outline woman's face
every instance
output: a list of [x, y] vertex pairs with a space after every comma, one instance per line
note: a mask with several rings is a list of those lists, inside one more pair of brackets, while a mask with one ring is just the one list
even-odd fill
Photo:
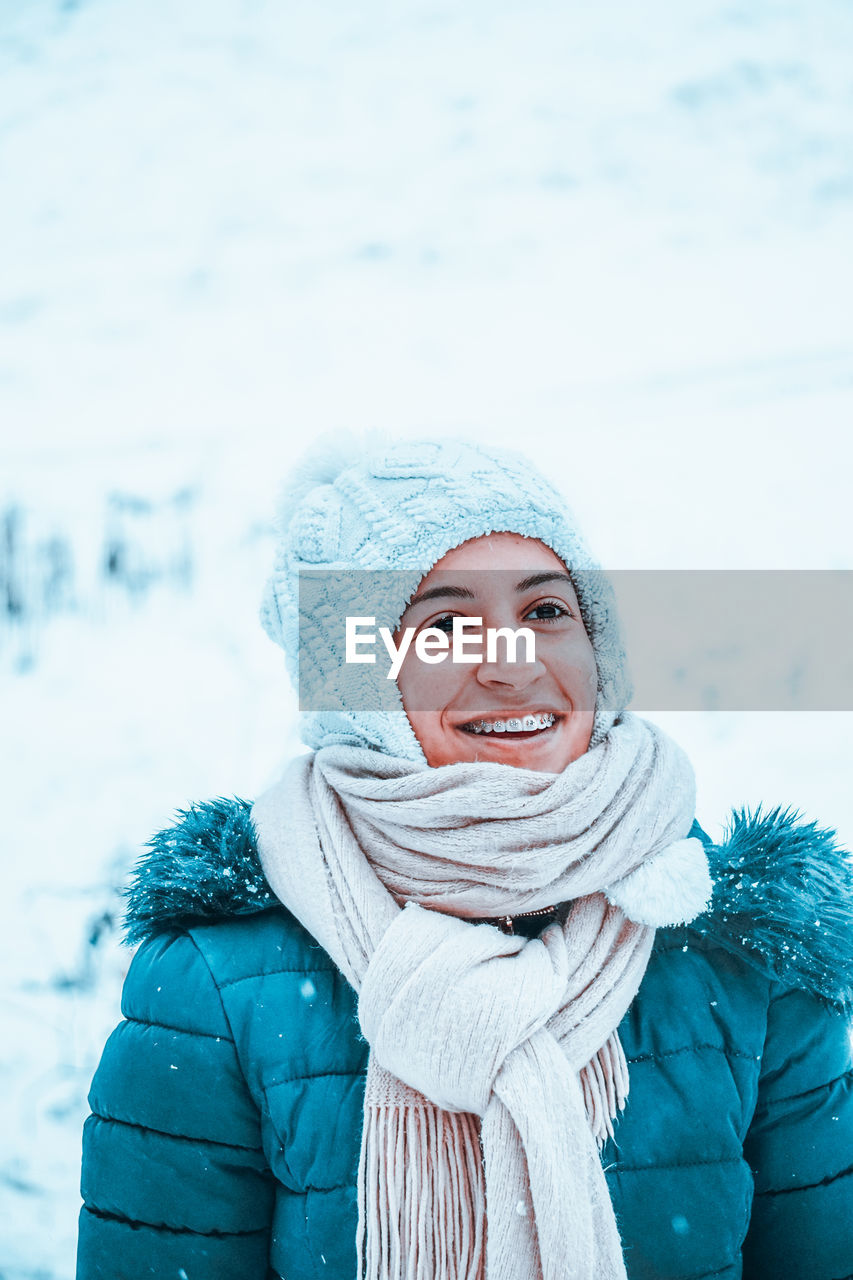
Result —
[[423, 579], [401, 620], [396, 640], [405, 627], [451, 631], [453, 617], [482, 618], [482, 628], [529, 628], [535, 636], [535, 662], [525, 663], [525, 643], [520, 640], [514, 661], [510, 661], [505, 642], [498, 639], [495, 661], [486, 661], [485, 641], [472, 643], [477, 632], [469, 630], [465, 643], [469, 654], [482, 651], [483, 660], [466, 663], [446, 659], [429, 665], [417, 655], [413, 639], [396, 679], [405, 710], [430, 767], [460, 762], [491, 761], [543, 772], [558, 773], [587, 750], [593, 726], [598, 674], [592, 646], [582, 621], [575, 592], [564, 563], [542, 542], [511, 533], [497, 533], [470, 540], [447, 553]]

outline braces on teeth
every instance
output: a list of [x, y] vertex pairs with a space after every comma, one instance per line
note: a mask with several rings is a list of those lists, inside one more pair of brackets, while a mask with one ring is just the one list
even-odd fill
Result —
[[522, 718], [510, 718], [506, 720], [484, 721], [473, 722], [467, 727], [476, 733], [531, 732], [551, 727], [555, 721], [555, 716], [551, 713], [545, 713], [538, 715], [529, 715]]

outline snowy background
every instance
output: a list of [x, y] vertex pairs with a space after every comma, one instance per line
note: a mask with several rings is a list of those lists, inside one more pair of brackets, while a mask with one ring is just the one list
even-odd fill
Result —
[[[0, 672], [3, 735], [2, 1058], [0, 1065], [0, 1278], [66, 1280], [73, 1275], [80, 1133], [89, 1081], [113, 1023], [129, 954], [117, 945], [118, 890], [143, 841], [182, 805], [218, 794], [256, 795], [294, 747], [283, 661], [257, 625], [257, 602], [271, 551], [269, 520], [277, 484], [306, 441], [337, 427], [466, 436], [523, 446], [563, 484], [605, 565], [612, 568], [853, 568], [850, 512], [853, 254], [853, 8], [844, 0], [646, 0], [646, 4], [472, 0], [466, 5], [286, 0], [1, 0], [0, 14]], [[791, 803], [853, 842], [849, 714], [661, 714], [697, 763], [700, 820], [717, 835], [731, 804]]]

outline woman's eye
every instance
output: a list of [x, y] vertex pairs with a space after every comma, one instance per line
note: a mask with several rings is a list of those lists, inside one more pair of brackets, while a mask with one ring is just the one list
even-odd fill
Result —
[[452, 633], [454, 618], [455, 615], [447, 615], [434, 621], [429, 624], [431, 628], [447, 632]]
[[544, 601], [533, 607], [525, 616], [524, 621], [531, 620], [548, 622], [558, 620], [559, 618], [572, 616], [565, 606], [555, 601]]

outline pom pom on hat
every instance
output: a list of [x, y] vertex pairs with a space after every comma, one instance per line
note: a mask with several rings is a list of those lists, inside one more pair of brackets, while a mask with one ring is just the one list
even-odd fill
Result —
[[[583, 619], [596, 656], [598, 688], [591, 746], [601, 740], [629, 701], [631, 691], [610, 583], [590, 556], [566, 502], [532, 464], [518, 454], [458, 440], [390, 441], [383, 436], [361, 437], [340, 433], [323, 437], [299, 462], [280, 490], [275, 524], [278, 535], [273, 571], [267, 583], [261, 609], [262, 624], [272, 639], [283, 647], [293, 683], [298, 684], [300, 641], [304, 668], [311, 671], [315, 689], [340, 688], [343, 673], [341, 636], [344, 614], [364, 612], [363, 599], [349, 608], [347, 572], [329, 575], [328, 599], [315, 597], [310, 630], [300, 634], [299, 577], [301, 570], [393, 570], [384, 624], [395, 629], [420, 580], [444, 554], [467, 540], [497, 532], [511, 532], [542, 541], [554, 551], [571, 572]], [[392, 681], [393, 710], [380, 705], [330, 711], [316, 710], [303, 714], [302, 739], [313, 748], [339, 743], [366, 746], [427, 764]], [[324, 628], [325, 620], [336, 620], [335, 634]]]

